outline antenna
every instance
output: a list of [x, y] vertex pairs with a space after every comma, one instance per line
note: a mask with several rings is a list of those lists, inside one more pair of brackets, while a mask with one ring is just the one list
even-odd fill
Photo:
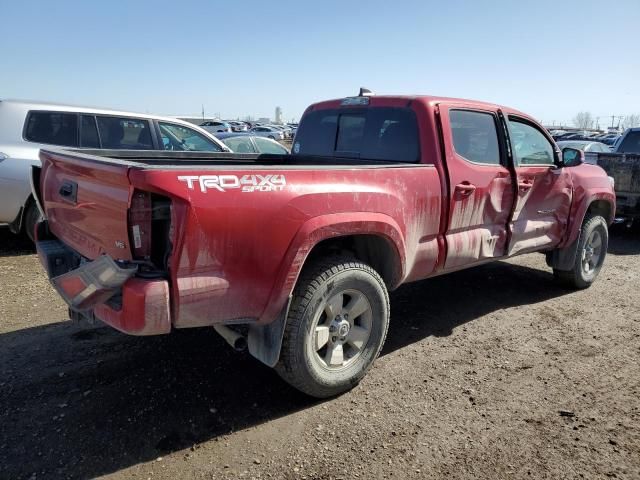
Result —
[[373, 96], [374, 94], [372, 91], [364, 87], [360, 87], [359, 94], [357, 95], [361, 97], [366, 96]]

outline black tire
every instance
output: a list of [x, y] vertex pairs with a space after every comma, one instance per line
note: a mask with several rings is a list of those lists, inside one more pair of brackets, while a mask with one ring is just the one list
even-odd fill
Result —
[[33, 200], [30, 200], [25, 207], [25, 211], [23, 215], [23, 230], [29, 239], [33, 242], [35, 242], [34, 232], [36, 224], [42, 219], [40, 212]]
[[[279, 361], [275, 368], [279, 375], [293, 387], [313, 397], [322, 398], [334, 396], [350, 389], [358, 384], [379, 354], [387, 335], [389, 320], [389, 296], [385, 285], [379, 274], [369, 266], [348, 256], [330, 257], [315, 263], [304, 270], [295, 288], [285, 330]], [[336, 333], [330, 333], [324, 348], [316, 348], [317, 330], [326, 328], [328, 333], [339, 317], [352, 325], [343, 329], [339, 323]], [[343, 319], [340, 314], [332, 318], [325, 312], [332, 308], [329, 302], [339, 297], [343, 313], [354, 312], [350, 323], [346, 314]], [[344, 365], [328, 365], [324, 363], [329, 356], [333, 360], [329, 349], [341, 342], [339, 358], [344, 360]], [[351, 334], [364, 329], [369, 331], [366, 340], [359, 339], [360, 347], [356, 347], [348, 340]], [[349, 310], [349, 306], [360, 302], [362, 298], [366, 299], [368, 310], [358, 315], [355, 309]], [[320, 321], [331, 322], [331, 327], [320, 325]]]
[[[568, 271], [554, 269], [554, 276], [559, 282], [568, 287], [576, 289], [584, 289], [589, 287], [596, 279], [602, 267], [607, 252], [608, 242], [608, 228], [606, 220], [601, 216], [592, 216], [586, 217], [582, 225], [573, 268]], [[597, 258], [593, 263], [588, 260], [589, 258], [593, 259], [594, 251], [592, 243], [595, 237], [600, 239]]]
[[275, 137], [270, 135], [268, 138], [274, 140], [275, 140]]

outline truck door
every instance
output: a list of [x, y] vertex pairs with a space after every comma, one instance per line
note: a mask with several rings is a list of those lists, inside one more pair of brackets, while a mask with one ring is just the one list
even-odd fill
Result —
[[513, 214], [509, 223], [510, 239], [508, 250], [509, 255], [553, 247], [561, 241], [566, 230], [572, 196], [572, 187], [571, 176], [566, 170], [555, 165], [555, 146], [539, 126], [529, 120], [509, 114], [507, 121], [509, 136], [517, 182], [517, 194]]
[[449, 217], [445, 235], [447, 250], [444, 268], [448, 270], [470, 265], [486, 259], [505, 255], [507, 246], [507, 226], [514, 199], [512, 174], [508, 168], [504, 133], [496, 111], [468, 108], [461, 106], [439, 106], [449, 184], [448, 198], [449, 206]]

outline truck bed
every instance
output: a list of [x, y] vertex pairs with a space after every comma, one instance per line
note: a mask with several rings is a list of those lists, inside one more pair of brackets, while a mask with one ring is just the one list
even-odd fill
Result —
[[186, 166], [232, 166], [245, 165], [270, 167], [279, 166], [300, 166], [329, 167], [351, 166], [365, 167], [414, 166], [418, 164], [358, 158], [314, 156], [308, 155], [249, 154], [218, 152], [162, 151], [142, 150], [73, 149], [66, 148], [52, 148], [41, 150], [61, 155], [68, 154], [88, 160], [111, 164], [115, 160], [124, 165], [147, 168], [157, 166], [165, 169], [173, 166], [182, 168]]
[[[391, 285], [432, 272], [442, 257], [438, 241], [444, 197], [440, 175], [433, 164], [368, 161], [330, 157], [136, 151], [72, 150], [54, 149], [40, 151], [42, 165], [33, 172], [34, 195], [45, 215], [46, 229], [37, 234], [38, 241], [57, 241], [87, 264], [106, 254], [120, 265], [138, 265], [137, 281], [152, 282], [151, 288], [172, 288], [172, 328], [182, 328], [234, 321], [271, 323], [284, 307], [302, 261], [321, 239], [360, 235], [361, 239], [375, 238], [376, 244], [356, 247], [370, 252]], [[140, 327], [124, 328], [119, 320], [107, 322], [126, 331], [141, 331]], [[115, 311], [98, 318], [121, 318]], [[140, 290], [128, 293], [140, 299]], [[123, 304], [131, 305], [123, 294]]]

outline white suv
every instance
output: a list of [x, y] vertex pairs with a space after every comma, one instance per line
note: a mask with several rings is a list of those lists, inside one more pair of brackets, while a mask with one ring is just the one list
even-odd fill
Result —
[[50, 145], [97, 149], [217, 151], [230, 151], [227, 147], [208, 132], [192, 124], [177, 119], [127, 112], [44, 103], [5, 100], [0, 102], [0, 224], [8, 224], [12, 232], [17, 233], [23, 231], [32, 239], [35, 224], [39, 218], [39, 213], [31, 195], [30, 178], [31, 166], [40, 164], [38, 155], [40, 148]]
[[232, 133], [232, 128], [227, 122], [221, 121], [206, 121], [202, 123], [201, 122], [200, 127], [211, 133]]

